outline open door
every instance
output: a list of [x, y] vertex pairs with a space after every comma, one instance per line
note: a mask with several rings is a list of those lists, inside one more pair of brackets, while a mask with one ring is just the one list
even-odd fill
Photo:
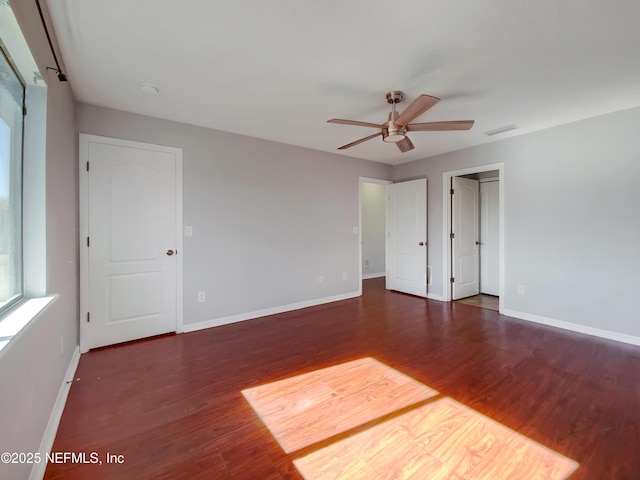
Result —
[[479, 294], [479, 181], [458, 177], [452, 177], [452, 230], [451, 234], [452, 250], [452, 299], [456, 300]]
[[426, 178], [410, 181], [386, 185], [387, 203], [387, 234], [386, 251], [387, 265], [386, 288], [388, 289], [423, 297], [427, 297], [427, 236], [426, 228], [427, 216], [426, 205], [427, 183]]

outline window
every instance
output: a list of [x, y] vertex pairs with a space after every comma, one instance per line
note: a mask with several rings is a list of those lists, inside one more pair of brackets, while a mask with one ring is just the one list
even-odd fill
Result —
[[19, 300], [23, 294], [22, 243], [22, 165], [23, 143], [23, 117], [25, 94], [25, 86], [9, 59], [4, 49], [0, 45], [0, 313]]

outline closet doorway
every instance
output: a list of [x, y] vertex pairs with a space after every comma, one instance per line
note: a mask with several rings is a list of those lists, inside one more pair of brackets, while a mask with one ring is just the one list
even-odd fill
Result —
[[498, 164], [444, 173], [445, 193], [444, 197], [446, 225], [444, 242], [446, 251], [445, 260], [445, 278], [449, 285], [445, 299], [499, 311], [502, 311], [503, 271], [503, 214], [504, 210], [502, 164]]

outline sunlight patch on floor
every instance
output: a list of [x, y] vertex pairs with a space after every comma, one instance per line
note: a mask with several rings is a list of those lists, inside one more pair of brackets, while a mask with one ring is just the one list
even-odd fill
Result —
[[294, 454], [294, 465], [306, 480], [395, 478], [400, 479], [481, 479], [496, 480], [517, 478], [559, 480], [565, 479], [579, 467], [578, 463], [524, 436], [464, 405], [372, 358], [368, 357], [244, 390], [244, 396], [285, 452]]
[[290, 453], [349, 430], [388, 414], [434, 396], [438, 392], [372, 358], [367, 357], [245, 390], [241, 392], [286, 453]]
[[393, 479], [486, 479], [490, 480], [513, 479], [565, 479], [579, 467], [576, 462], [525, 437], [446, 396], [392, 419], [294, 460], [294, 464], [306, 480], [395, 478]]

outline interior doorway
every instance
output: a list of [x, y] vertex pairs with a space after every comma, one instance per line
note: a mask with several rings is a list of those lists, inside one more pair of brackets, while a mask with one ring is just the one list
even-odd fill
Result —
[[480, 307], [503, 311], [504, 271], [503, 241], [504, 235], [504, 192], [503, 163], [447, 172], [444, 173], [443, 195], [444, 215], [443, 243], [445, 252], [443, 270], [446, 282], [445, 293], [445, 301], [455, 300]]
[[386, 203], [385, 186], [392, 183], [391, 181], [361, 177], [359, 191], [359, 260], [360, 288], [362, 292], [362, 280], [382, 277], [386, 276]]

